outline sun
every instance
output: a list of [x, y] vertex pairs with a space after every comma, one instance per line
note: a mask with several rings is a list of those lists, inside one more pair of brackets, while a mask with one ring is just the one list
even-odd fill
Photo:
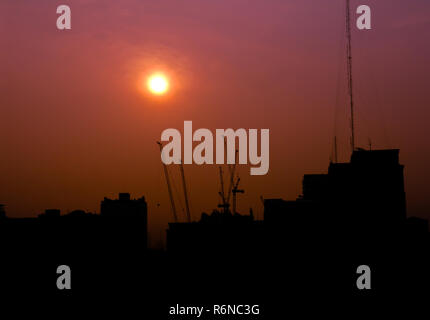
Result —
[[167, 92], [169, 88], [169, 84], [167, 79], [164, 75], [160, 74], [155, 74], [150, 76], [147, 83], [148, 87], [148, 88], [152, 93], [157, 95], [161, 95]]

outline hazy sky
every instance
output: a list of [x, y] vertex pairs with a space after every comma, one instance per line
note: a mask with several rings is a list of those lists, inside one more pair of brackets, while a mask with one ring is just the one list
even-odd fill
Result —
[[[1, 67], [0, 88], [0, 203], [6, 204], [10, 216], [33, 216], [48, 208], [60, 208], [64, 212], [79, 208], [97, 212], [104, 196], [114, 197], [119, 192], [130, 192], [134, 198], [145, 194], [148, 201], [151, 225], [161, 225], [171, 218], [166, 186], [156, 142], [165, 128], [183, 128], [183, 120], [192, 120], [194, 128], [270, 128], [270, 172], [264, 177], [249, 176], [249, 167], [238, 167], [245, 194], [237, 196], [239, 210], [246, 213], [251, 205], [257, 214], [262, 215], [260, 196], [293, 199], [301, 192], [301, 181], [303, 173], [326, 172], [331, 154], [335, 127], [342, 159], [347, 160], [349, 153], [345, 77], [344, 1], [232, 0], [122, 0], [12, 1], [2, 0], [0, 4]], [[370, 137], [373, 147], [396, 147], [401, 149], [401, 160], [404, 165], [409, 214], [430, 217], [430, 195], [428, 190], [430, 154], [429, 98], [430, 52], [430, 2], [425, 0], [352, 1], [352, 9], [364, 3], [372, 8], [372, 31], [360, 31], [353, 27], [353, 53], [358, 145], [367, 146]], [[202, 211], [211, 211], [218, 203], [219, 178], [216, 166], [185, 166], [193, 214], [196, 219]], [[163, 97], [154, 97], [142, 89], [142, 82], [152, 71], [164, 71], [171, 79], [171, 91]], [[72, 12], [72, 31], [59, 31], [56, 27], [56, 7], [60, 4], [70, 5]], [[172, 167], [171, 171], [179, 192], [179, 169]]]

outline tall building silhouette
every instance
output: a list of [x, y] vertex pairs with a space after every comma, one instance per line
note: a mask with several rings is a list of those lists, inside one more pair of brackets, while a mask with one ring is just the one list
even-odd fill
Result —
[[338, 218], [342, 218], [342, 213], [348, 213], [348, 219], [351, 227], [362, 229], [372, 229], [376, 232], [396, 230], [406, 221], [406, 203], [403, 172], [404, 166], [399, 163], [399, 150], [393, 149], [391, 150], [357, 150], [353, 152], [350, 163], [331, 163], [328, 172], [329, 180], [330, 200], [335, 206]]
[[368, 150], [358, 149], [353, 152], [350, 161], [346, 163], [330, 163], [327, 174], [308, 174], [303, 177], [302, 194], [294, 201], [285, 201], [281, 199], [265, 199], [265, 220], [269, 223], [280, 223], [284, 225], [309, 227], [315, 230], [323, 228], [332, 232], [341, 231], [346, 233], [367, 231], [373, 233], [396, 232], [406, 221], [406, 203], [403, 173], [404, 166], [399, 163], [399, 150], [395, 149], [385, 150]]

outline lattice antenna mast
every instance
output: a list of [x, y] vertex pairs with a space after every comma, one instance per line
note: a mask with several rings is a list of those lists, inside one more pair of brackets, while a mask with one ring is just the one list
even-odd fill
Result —
[[351, 143], [352, 153], [355, 149], [355, 143], [354, 120], [354, 111], [353, 88], [352, 64], [351, 34], [350, 10], [350, 0], [346, 0], [346, 24], [347, 46], [347, 66], [348, 88], [350, 100], [350, 109]]

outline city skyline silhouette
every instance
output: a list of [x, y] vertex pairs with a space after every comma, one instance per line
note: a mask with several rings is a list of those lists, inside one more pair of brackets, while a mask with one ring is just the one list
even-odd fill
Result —
[[[51, 1], [22, 6], [9, 1], [1, 4], [4, 46], [0, 58], [5, 62], [1, 90], [0, 128], [2, 153], [0, 203], [6, 204], [8, 214], [15, 217], [36, 216], [49, 207], [58, 208], [64, 213], [80, 208], [92, 212], [99, 211], [97, 198], [112, 197], [124, 190], [136, 196], [147, 195], [149, 207], [160, 212], [148, 223], [160, 234], [172, 216], [168, 213], [169, 201], [156, 142], [166, 128], [181, 128], [184, 120], [192, 120], [197, 128], [270, 128], [270, 170], [265, 178], [252, 178], [247, 174], [249, 167], [239, 166], [241, 184], [246, 191], [238, 203], [239, 212], [248, 212], [251, 206], [256, 216], [262, 217], [263, 211], [260, 196], [293, 200], [299, 195], [302, 176], [307, 170], [324, 173], [332, 155], [334, 133], [337, 138], [339, 161], [349, 161], [350, 152], [345, 69], [344, 0], [322, 5], [291, 1], [246, 5], [241, 1], [230, 4], [232, 11], [225, 10], [226, 3], [205, 3], [189, 0], [182, 6], [167, 0], [166, 4], [126, 2], [122, 5], [110, 0], [103, 9], [78, 0], [70, 4], [75, 19], [71, 31], [58, 31], [55, 25], [56, 14]], [[409, 214], [429, 219], [430, 205], [424, 186], [429, 177], [426, 168], [429, 155], [427, 116], [428, 49], [425, 42], [428, 5], [418, 0], [409, 5], [399, 2], [388, 8], [383, 2], [371, 1], [369, 5], [376, 16], [371, 31], [352, 28], [356, 107], [356, 134], [358, 147], [368, 148], [370, 138], [372, 148], [400, 148], [402, 160], [408, 169], [405, 181]], [[218, 202], [218, 168], [185, 165], [192, 212], [197, 220], [201, 211], [210, 212]], [[160, 99], [142, 92], [139, 81], [158, 67], [171, 76], [171, 91]], [[180, 179], [177, 171], [177, 185], [180, 189]], [[191, 27], [191, 20], [200, 28]]]
[[[127, 193], [120, 193], [117, 199], [104, 198], [100, 203], [100, 214], [91, 214], [79, 209], [62, 216], [58, 209], [48, 209], [36, 218], [9, 218], [3, 213], [0, 219], [0, 241], [4, 244], [2, 254], [5, 262], [0, 267], [3, 289], [15, 294], [38, 292], [44, 296], [54, 296], [64, 300], [67, 296], [84, 297], [95, 295], [111, 298], [119, 292], [124, 292], [127, 299], [136, 298], [136, 288], [142, 288], [156, 300], [152, 305], [145, 304], [146, 311], [158, 314], [179, 297], [208, 303], [221, 293], [230, 299], [257, 299], [268, 313], [280, 312], [280, 296], [265, 293], [274, 282], [296, 292], [298, 299], [311, 288], [314, 293], [324, 293], [331, 298], [340, 296], [375, 297], [402, 295], [406, 292], [418, 294], [427, 290], [430, 278], [429, 272], [430, 262], [428, 252], [430, 248], [428, 220], [406, 216], [403, 167], [399, 162], [399, 149], [376, 150], [358, 149], [352, 154], [350, 163], [331, 163], [326, 174], [306, 174], [303, 178], [303, 194], [294, 201], [279, 199], [264, 199], [264, 219], [256, 220], [251, 209], [249, 214], [232, 213], [228, 207], [221, 207], [208, 214], [203, 213], [200, 220], [191, 222], [171, 222], [166, 230], [167, 244], [166, 250], [152, 249], [147, 247], [147, 220], [150, 215], [145, 197], [134, 199]], [[55, 288], [55, 268], [64, 264], [69, 265], [73, 273], [73, 288], [70, 294]], [[372, 271], [372, 288], [366, 293], [356, 287], [357, 267], [366, 264]], [[231, 286], [230, 294], [226, 293], [222, 286]]]
[[[427, 40], [430, 27], [430, 2], [418, 0], [367, 1], [372, 27], [360, 28], [358, 7], [365, 5], [357, 0], [340, 0], [325, 2], [285, 0], [250, 1], [246, 0], [141, 0], [69, 0], [64, 4], [72, 18], [67, 28], [58, 28], [58, 3], [52, 0], [20, 1], [0, 1], [0, 35], [2, 39], [0, 93], [0, 293], [20, 306], [14, 311], [32, 311], [31, 300], [45, 309], [62, 309], [56, 316], [88, 307], [97, 318], [113, 317], [113, 310], [120, 309], [120, 318], [193, 319], [198, 317], [168, 314], [172, 307], [178, 313], [181, 306], [201, 307], [202, 319], [282, 319], [297, 314], [311, 318], [340, 311], [342, 318], [362, 312], [368, 317], [370, 308], [386, 300], [391, 305], [384, 312], [407, 306], [407, 298], [430, 297], [430, 198], [429, 193], [430, 131], [429, 120], [430, 44]], [[257, 306], [259, 315], [215, 315], [214, 306]], [[71, 287], [58, 286], [59, 268], [71, 273]], [[222, 129], [241, 130], [242, 136], [230, 140], [216, 134]], [[192, 135], [200, 128], [205, 128], [205, 140], [194, 141]], [[195, 158], [195, 147], [211, 140], [206, 150]], [[164, 132], [169, 131], [182, 139], [168, 142]], [[171, 155], [162, 152], [170, 142], [175, 148]], [[196, 164], [213, 155], [213, 164]], [[262, 138], [252, 142], [251, 134], [259, 131]], [[217, 157], [224, 143], [224, 161]], [[419, 307], [417, 299], [409, 310]]]

